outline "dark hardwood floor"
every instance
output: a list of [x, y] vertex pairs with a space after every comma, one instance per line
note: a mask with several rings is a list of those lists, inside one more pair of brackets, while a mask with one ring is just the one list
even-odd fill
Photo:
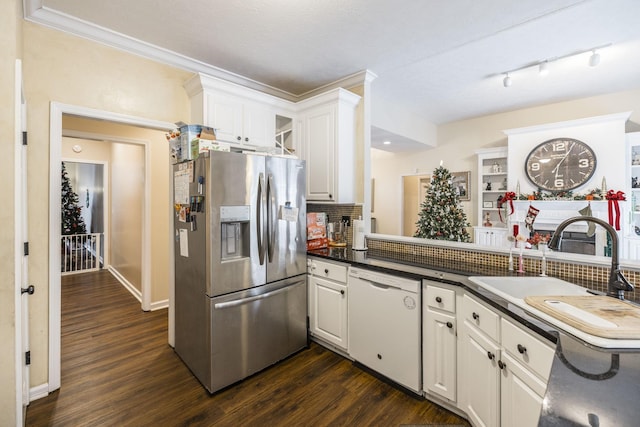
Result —
[[382, 426], [452, 424], [469, 426], [464, 420], [435, 405], [402, 392], [355, 366], [349, 361], [315, 344], [282, 362], [214, 395], [209, 395], [185, 366], [167, 343], [167, 310], [143, 313], [139, 303], [106, 271], [62, 277], [62, 356], [61, 389], [44, 398], [32, 402], [27, 410], [26, 426], [335, 426]]

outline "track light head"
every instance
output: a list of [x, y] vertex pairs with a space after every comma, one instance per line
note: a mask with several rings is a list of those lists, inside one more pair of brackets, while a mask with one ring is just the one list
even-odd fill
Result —
[[601, 60], [600, 54], [595, 51], [597, 50], [593, 50], [592, 53], [592, 54], [589, 59], [589, 65], [590, 67], [594, 67], [598, 65], [600, 62], [600, 58]]
[[545, 60], [539, 64], [539, 75], [541, 76], [545, 76], [549, 74], [548, 61]]
[[503, 86], [506, 88], [511, 86], [512, 84], [512, 80], [508, 73], [507, 72], [503, 80]]

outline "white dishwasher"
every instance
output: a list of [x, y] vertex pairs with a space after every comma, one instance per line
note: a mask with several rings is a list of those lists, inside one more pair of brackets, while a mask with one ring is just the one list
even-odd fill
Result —
[[398, 277], [351, 266], [348, 287], [350, 292], [348, 303], [349, 354], [353, 359], [418, 394], [421, 390], [421, 346], [420, 281]]

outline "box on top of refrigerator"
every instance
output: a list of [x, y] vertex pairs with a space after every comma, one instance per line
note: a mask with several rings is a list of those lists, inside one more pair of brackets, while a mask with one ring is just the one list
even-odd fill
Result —
[[[213, 128], [200, 125], [184, 125], [179, 127], [180, 141], [180, 149], [181, 157], [180, 161], [187, 160], [194, 160], [197, 156], [192, 156], [193, 152], [191, 148], [193, 139], [200, 139], [212, 141], [216, 141], [215, 131]], [[199, 152], [197, 150], [195, 154]]]

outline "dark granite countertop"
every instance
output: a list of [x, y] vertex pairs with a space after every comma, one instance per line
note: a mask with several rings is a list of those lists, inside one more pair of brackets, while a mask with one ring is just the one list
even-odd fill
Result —
[[365, 251], [355, 251], [348, 247], [323, 249], [309, 251], [308, 255], [393, 274], [420, 279], [426, 279], [461, 286], [490, 305], [556, 345], [556, 349], [538, 426], [634, 426], [640, 424], [640, 349], [625, 350], [596, 348], [563, 332], [531, 315], [527, 312], [471, 282], [468, 277], [477, 275], [492, 276], [503, 276], [518, 275], [489, 267], [484, 268], [475, 266], [471, 272], [462, 261], [458, 267], [443, 269], [436, 261], [426, 264], [409, 263]]

